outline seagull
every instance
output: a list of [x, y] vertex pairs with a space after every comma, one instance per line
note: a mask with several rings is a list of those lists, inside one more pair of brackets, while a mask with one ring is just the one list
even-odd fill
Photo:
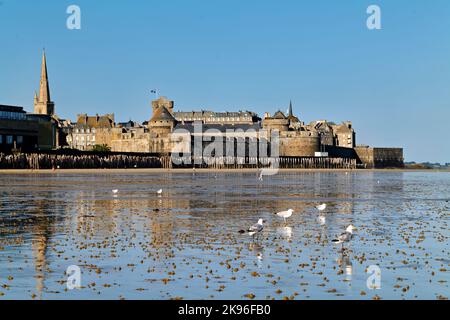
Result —
[[114, 194], [116, 194], [120, 191], [117, 189], [116, 189], [112, 190], [113, 195]]
[[292, 213], [295, 211], [292, 209], [288, 209], [287, 211], [283, 211], [281, 212], [275, 213], [276, 215], [283, 218], [285, 223], [286, 223], [286, 218], [288, 218], [292, 216]]
[[240, 230], [239, 233], [247, 233], [254, 238], [255, 234], [257, 234], [263, 231], [264, 227], [265, 220], [261, 219], [259, 219], [257, 223], [253, 225], [246, 230]]
[[161, 189], [160, 188], [157, 192], [157, 194], [162, 194], [163, 190]]
[[320, 205], [318, 205], [316, 206], [317, 210], [322, 211], [324, 211], [326, 209], [327, 205], [324, 203]]
[[262, 170], [258, 170], [257, 175], [258, 175], [258, 179], [259, 181], [263, 181], [263, 170], [261, 169]]
[[353, 231], [357, 230], [353, 225], [349, 225], [344, 233], [343, 233], [335, 239], [332, 240], [333, 243], [340, 244], [338, 243], [342, 244], [342, 250], [344, 250], [344, 248], [343, 246], [345, 242], [349, 242], [352, 239], [353, 235]]

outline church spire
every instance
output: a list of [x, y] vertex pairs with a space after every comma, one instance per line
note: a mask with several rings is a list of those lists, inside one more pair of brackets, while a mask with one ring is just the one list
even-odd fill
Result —
[[290, 100], [289, 108], [288, 115], [290, 117], [294, 116], [293, 115], [292, 105], [292, 101]]
[[44, 49], [42, 58], [41, 71], [40, 87], [39, 94], [39, 101], [42, 103], [46, 103], [51, 101], [50, 94], [48, 79], [47, 69], [46, 58], [45, 49]]
[[44, 49], [42, 57], [41, 70], [39, 92], [38, 96], [35, 92], [34, 101], [34, 113], [39, 114], [54, 115], [54, 103], [51, 101], [49, 85], [48, 79], [47, 68], [45, 49]]

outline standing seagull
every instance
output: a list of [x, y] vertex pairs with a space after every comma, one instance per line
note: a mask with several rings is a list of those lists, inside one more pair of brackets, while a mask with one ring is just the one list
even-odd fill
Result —
[[119, 190], [117, 189], [116, 189], [112, 190], [113, 195], [114, 194], [117, 194]]
[[320, 205], [315, 206], [317, 207], [315, 208], [320, 211], [324, 211], [327, 207], [328, 206], [324, 203]]
[[345, 242], [349, 242], [352, 239], [353, 235], [353, 231], [357, 230], [353, 225], [349, 225], [344, 233], [343, 233], [335, 239], [332, 240], [333, 243], [340, 244], [338, 243], [342, 244], [342, 251], [344, 250], [344, 246], [343, 248]]
[[160, 189], [157, 191], [157, 194], [161, 195], [163, 191], [164, 190]]
[[286, 218], [288, 218], [292, 216], [292, 213], [295, 211], [292, 209], [288, 209], [287, 211], [283, 211], [281, 212], [275, 213], [276, 215], [283, 218], [285, 223], [286, 223]]
[[258, 170], [257, 174], [258, 178], [259, 181], [263, 181], [263, 170], [261, 169], [262, 170]]
[[265, 220], [261, 219], [259, 219], [257, 223], [253, 225], [246, 230], [240, 230], [239, 233], [247, 233], [254, 238], [255, 234], [258, 234], [263, 231], [264, 227]]

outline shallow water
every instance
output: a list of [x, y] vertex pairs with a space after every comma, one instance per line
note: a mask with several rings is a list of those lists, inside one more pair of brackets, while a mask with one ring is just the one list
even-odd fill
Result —
[[[130, 173], [116, 174], [72, 174], [0, 175], [0, 299], [175, 299], [248, 299], [284, 299], [434, 299], [449, 297], [450, 253], [449, 249], [450, 173], [402, 172], [286, 172], [257, 181], [256, 173]], [[350, 224], [359, 228], [344, 254], [330, 241]], [[260, 239], [238, 234], [239, 230], [255, 223], [260, 217], [268, 221]], [[66, 269], [74, 264], [81, 268], [81, 288], [68, 291]], [[371, 289], [366, 284], [371, 274], [365, 272], [373, 264], [381, 270], [380, 289]], [[296, 211], [286, 224], [272, 213], [291, 208]], [[315, 205], [327, 202], [325, 225], [320, 223]], [[112, 189], [119, 189], [118, 194], [113, 196]], [[162, 196], [155, 193], [162, 187]]]

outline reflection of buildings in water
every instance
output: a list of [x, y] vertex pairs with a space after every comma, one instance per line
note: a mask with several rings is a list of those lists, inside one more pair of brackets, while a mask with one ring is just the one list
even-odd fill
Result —
[[38, 300], [42, 299], [42, 292], [44, 288], [45, 272], [46, 266], [46, 255], [47, 249], [48, 239], [47, 235], [38, 233], [34, 237], [32, 241], [32, 249], [35, 268], [36, 289]]
[[119, 221], [117, 221], [118, 214], [116, 214], [120, 209], [120, 202], [117, 198], [105, 199], [95, 199], [95, 192], [80, 192], [79, 197], [75, 203], [75, 213], [74, 217], [76, 221], [77, 230], [80, 234], [85, 236], [87, 235], [94, 234], [97, 236], [106, 236], [118, 231]]
[[54, 215], [49, 215], [51, 211], [48, 199], [46, 200], [33, 201], [36, 208], [32, 216], [31, 224], [25, 228], [32, 234], [32, 252], [34, 261], [35, 269], [36, 288], [37, 298], [42, 300], [42, 294], [45, 287], [45, 274], [47, 267], [47, 261], [46, 257], [49, 240], [53, 231], [53, 226], [55, 222], [51, 217]]
[[122, 192], [116, 197], [111, 196], [104, 199], [96, 199], [94, 193], [80, 194], [79, 198], [76, 202], [76, 221], [79, 230], [83, 232], [90, 232], [95, 231], [95, 235], [108, 235], [112, 233], [121, 233], [129, 231], [136, 231], [143, 226], [142, 220], [143, 216], [149, 213], [153, 215], [153, 210], [157, 208], [160, 213], [168, 212], [173, 208], [181, 207], [182, 208], [189, 208], [189, 200], [182, 200], [176, 199], [170, 196], [170, 191], [168, 190], [161, 196], [151, 193], [147, 196], [137, 196], [131, 193], [129, 194]]
[[317, 221], [320, 224], [318, 225], [324, 226], [326, 223], [326, 216], [321, 214], [321, 215], [318, 216]]
[[404, 189], [404, 172], [399, 172], [395, 171], [387, 173], [388, 172], [367, 171], [369, 172], [361, 172], [360, 177], [365, 180], [365, 184], [358, 184], [358, 187], [363, 187], [364, 189], [355, 190], [358, 192], [364, 192], [364, 197], [371, 200], [380, 198], [380, 193], [388, 195], [395, 194], [399, 194], [403, 193]]
[[153, 248], [158, 249], [171, 249], [174, 244], [174, 225], [171, 221], [163, 220], [157, 218], [153, 218], [150, 223], [151, 241]]

